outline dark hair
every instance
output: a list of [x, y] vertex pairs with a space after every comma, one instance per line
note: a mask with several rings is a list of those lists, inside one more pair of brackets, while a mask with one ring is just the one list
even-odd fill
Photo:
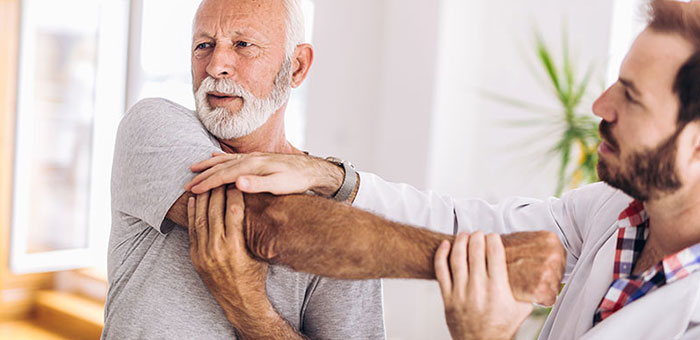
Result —
[[692, 121], [700, 119], [700, 2], [691, 1], [687, 3], [669, 0], [651, 0], [649, 8], [649, 28], [659, 32], [675, 33], [680, 35], [695, 46], [695, 52], [681, 67], [674, 82], [673, 91], [679, 96], [680, 104], [677, 123], [680, 127]]

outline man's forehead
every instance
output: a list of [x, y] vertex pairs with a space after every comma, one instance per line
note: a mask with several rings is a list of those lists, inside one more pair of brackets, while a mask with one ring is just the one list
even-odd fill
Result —
[[694, 52], [694, 48], [691, 43], [679, 35], [674, 33], [658, 32], [651, 29], [645, 29], [635, 41], [623, 63], [619, 77], [633, 83], [640, 92], [655, 92], [661, 89], [672, 89], [678, 71], [683, 64]]
[[195, 17], [194, 24], [195, 35], [201, 30], [207, 31], [217, 27], [220, 28], [224, 25], [229, 25], [237, 26], [239, 27], [228, 27], [239, 32], [248, 31], [264, 28], [271, 28], [278, 29], [280, 25], [284, 25], [286, 16], [285, 8], [282, 1], [278, 0], [204, 0], [200, 5]]

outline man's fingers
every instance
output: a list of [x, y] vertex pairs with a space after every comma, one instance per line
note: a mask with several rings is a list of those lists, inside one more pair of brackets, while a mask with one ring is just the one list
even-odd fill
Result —
[[452, 280], [448, 264], [448, 257], [450, 250], [450, 242], [445, 240], [441, 243], [436, 252], [434, 259], [434, 267], [436, 276], [442, 295], [444, 301], [446, 301], [450, 298], [452, 290]]
[[243, 194], [232, 186], [228, 186], [226, 190], [226, 211], [225, 215], [226, 233], [227, 240], [238, 239], [242, 242], [244, 242], [243, 233], [244, 205]]
[[208, 214], [209, 232], [209, 241], [211, 249], [217, 249], [218, 243], [220, 241], [224, 238], [225, 234], [224, 215], [226, 202], [225, 199], [225, 187], [219, 187], [212, 190], [209, 202]]
[[476, 284], [481, 285], [475, 288], [479, 289], [483, 288], [486, 283], [487, 278], [485, 264], [485, 240], [483, 232], [476, 232], [469, 237], [468, 252], [468, 262], [469, 268], [470, 284]]
[[450, 262], [453, 281], [453, 286], [455, 290], [460, 289], [462, 290], [466, 287], [469, 273], [469, 268], [467, 268], [467, 248], [470, 237], [468, 233], [460, 233], [456, 238], [452, 247], [450, 258]]
[[198, 251], [197, 242], [197, 238], [195, 222], [195, 197], [190, 197], [187, 204], [188, 222], [188, 226], [190, 246], [191, 252], [195, 253]]
[[207, 246], [209, 237], [208, 216], [208, 212], [209, 192], [206, 192], [197, 196], [195, 204], [195, 223], [197, 238], [197, 243], [198, 250], [202, 250], [207, 249]]
[[488, 275], [491, 280], [495, 280], [496, 284], [502, 287], [509, 287], [508, 283], [507, 268], [506, 263], [505, 250], [499, 234], [490, 234], [486, 236], [486, 245], [487, 263]]

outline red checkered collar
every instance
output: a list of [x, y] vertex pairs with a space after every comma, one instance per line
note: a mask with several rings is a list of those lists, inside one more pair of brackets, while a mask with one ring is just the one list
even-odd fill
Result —
[[642, 252], [649, 233], [649, 219], [641, 202], [633, 201], [619, 216], [617, 223], [618, 231], [613, 277], [613, 281], [594, 314], [593, 326], [625, 306], [654, 290], [665, 285], [681, 279], [700, 269], [700, 243], [682, 250], [672, 255], [666, 257], [660, 262], [639, 275], [632, 275], [633, 268]]

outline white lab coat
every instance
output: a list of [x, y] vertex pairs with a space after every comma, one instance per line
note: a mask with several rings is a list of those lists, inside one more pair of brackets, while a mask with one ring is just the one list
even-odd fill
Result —
[[617, 233], [616, 221], [621, 211], [633, 200], [620, 191], [601, 183], [592, 184], [565, 194], [561, 199], [551, 198], [544, 201], [525, 198], [511, 198], [495, 205], [476, 199], [459, 200], [429, 192], [423, 192], [404, 184], [389, 183], [372, 174], [360, 173], [361, 185], [353, 205], [395, 221], [427, 228], [439, 232], [451, 234], [457, 231], [482, 231], [500, 233], [534, 230], [548, 230], [558, 234], [567, 252], [567, 264], [564, 280], [566, 284], [545, 324], [539, 339], [700, 339], [700, 309], [700, 271], [656, 290], [623, 308], [593, 328], [592, 323], [595, 310], [611, 284]]

